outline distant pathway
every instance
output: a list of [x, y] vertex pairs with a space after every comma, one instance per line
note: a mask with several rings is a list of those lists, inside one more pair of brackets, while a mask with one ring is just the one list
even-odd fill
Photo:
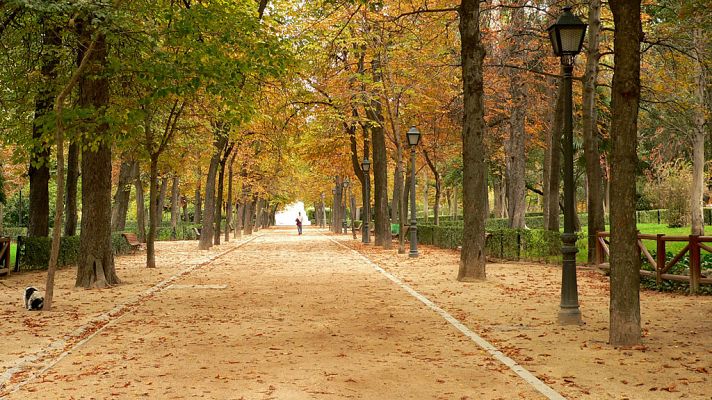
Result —
[[429, 308], [381, 274], [365, 258], [341, 246], [313, 229], [298, 237], [295, 230], [263, 230], [259, 238], [172, 281], [169, 285], [144, 299], [110, 325], [64, 357], [7, 399], [26, 399], [32, 391], [44, 398], [257, 399], [534, 399], [547, 398]]

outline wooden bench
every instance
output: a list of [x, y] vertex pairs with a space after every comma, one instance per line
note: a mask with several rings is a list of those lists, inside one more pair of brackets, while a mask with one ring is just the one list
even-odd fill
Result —
[[143, 248], [144, 244], [139, 241], [135, 233], [122, 233], [123, 238], [124, 237], [131, 248], [134, 254], [136, 250], [140, 250]]

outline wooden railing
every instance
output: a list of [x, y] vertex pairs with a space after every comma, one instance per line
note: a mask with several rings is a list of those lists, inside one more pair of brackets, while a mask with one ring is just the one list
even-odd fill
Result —
[[[655, 271], [640, 270], [641, 276], [654, 276], [658, 285], [664, 280], [690, 282], [690, 293], [699, 293], [699, 287], [701, 283], [712, 284], [712, 278], [702, 277], [701, 272], [701, 250], [712, 253], [712, 247], [705, 243], [712, 243], [712, 236], [691, 235], [687, 236], [668, 236], [664, 234], [638, 234], [638, 246], [639, 250], [653, 267]], [[597, 232], [596, 237], [596, 262], [599, 267], [606, 268], [610, 267], [606, 260], [610, 253], [609, 246], [610, 232]], [[689, 251], [689, 276], [684, 275], [668, 274], [667, 272], [685, 256]], [[666, 242], [686, 242], [684, 248], [670, 260], [666, 259]], [[645, 240], [652, 240], [656, 242], [656, 257], [652, 256], [643, 242]]]
[[10, 260], [11, 242], [10, 238], [0, 237], [0, 276], [5, 275], [10, 273]]

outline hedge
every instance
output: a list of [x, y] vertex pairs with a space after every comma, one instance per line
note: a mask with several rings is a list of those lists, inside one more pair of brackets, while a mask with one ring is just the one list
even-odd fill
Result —
[[[488, 255], [497, 258], [512, 260], [526, 259], [536, 261], [553, 261], [561, 258], [561, 238], [560, 233], [539, 229], [497, 229], [488, 231], [489, 235], [486, 242], [486, 250]], [[454, 249], [462, 246], [463, 228], [459, 226], [452, 226], [418, 225], [417, 230], [419, 243], [433, 245], [438, 247]], [[580, 251], [584, 251], [586, 244], [586, 237], [580, 236], [577, 241], [577, 246]]]
[[[22, 237], [18, 249], [20, 270], [33, 270], [46, 269], [49, 263], [51, 247], [51, 238], [47, 237]], [[61, 237], [58, 262], [58, 266], [63, 266], [76, 264], [79, 256], [79, 236]], [[125, 254], [130, 251], [130, 247], [124, 237], [119, 233], [113, 233], [111, 237], [112, 250], [114, 254]]]

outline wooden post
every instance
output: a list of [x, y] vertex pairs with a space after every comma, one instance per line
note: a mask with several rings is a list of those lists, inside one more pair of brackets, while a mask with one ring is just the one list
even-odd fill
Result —
[[596, 242], [595, 240], [596, 248], [596, 262], [597, 266], [599, 266], [604, 263], [605, 258], [603, 246], [602, 247], [601, 241], [603, 237], [601, 232], [596, 232]]
[[657, 234], [656, 245], [656, 281], [657, 285], [661, 285], [662, 281], [661, 275], [662, 271], [665, 267], [666, 263], [666, 244], [664, 238], [665, 234]]
[[690, 247], [690, 261], [689, 265], [690, 271], [690, 294], [697, 294], [699, 291], [701, 272], [700, 251], [699, 240], [699, 235], [689, 235]]

